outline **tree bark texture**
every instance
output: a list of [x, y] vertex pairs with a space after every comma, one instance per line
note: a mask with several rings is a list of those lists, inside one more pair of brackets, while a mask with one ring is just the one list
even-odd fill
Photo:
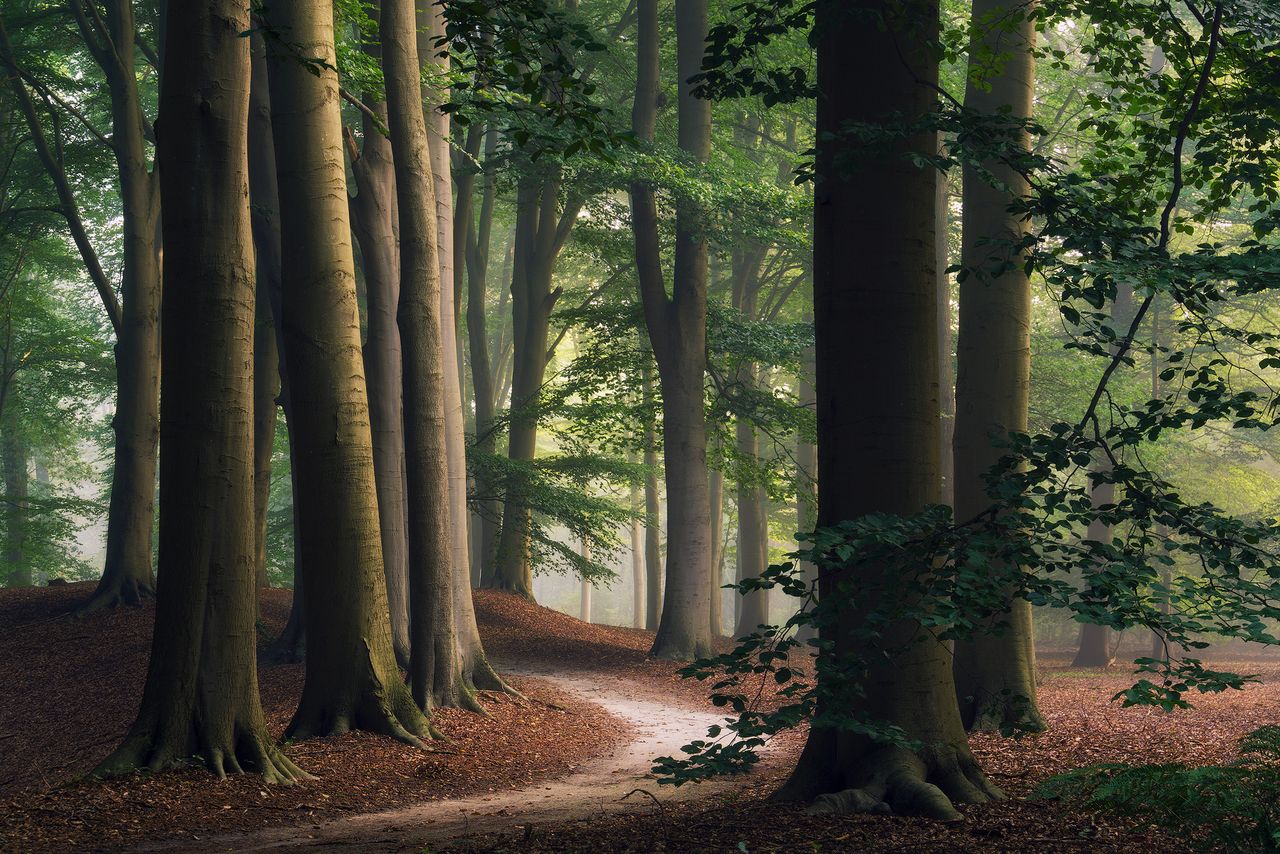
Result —
[[[913, 163], [936, 152], [931, 132], [897, 137], [883, 148], [858, 150], [854, 169], [844, 131], [847, 122], [915, 121], [933, 108], [938, 63], [926, 46], [936, 37], [939, 18], [938, 0], [911, 0], [888, 7], [874, 0], [819, 0], [815, 25], [819, 93], [815, 220], [814, 291], [819, 474], [818, 526], [825, 527], [875, 512], [914, 515], [939, 499], [939, 431], [935, 230], [936, 172]], [[813, 728], [793, 775], [779, 796], [818, 800], [817, 810], [882, 809], [949, 819], [959, 818], [952, 801], [981, 802], [997, 796], [971, 756], [956, 704], [950, 657], [943, 643], [920, 635], [928, 630], [908, 619], [889, 625], [876, 642], [851, 636], [864, 618], [858, 607], [846, 604], [833, 628], [834, 655], [860, 653], [870, 664], [863, 693], [850, 711], [901, 728], [906, 737], [926, 745], [917, 750], [874, 742], [863, 735], [834, 728]], [[848, 570], [823, 567], [823, 596], [828, 598]], [[861, 567], [858, 574], [891, 570]], [[866, 389], [878, 390], [871, 406]]]
[[315, 61], [305, 64], [290, 54], [274, 55], [270, 72], [273, 125], [279, 187], [282, 245], [298, 248], [284, 258], [282, 316], [294, 426], [291, 435], [297, 478], [298, 531], [307, 595], [306, 621], [307, 637], [306, 675], [301, 700], [288, 731], [291, 738], [328, 735], [356, 728], [388, 735], [415, 745], [428, 733], [427, 723], [402, 680], [395, 662], [387, 605], [369, 411], [361, 347], [334, 43], [332, 5], [324, 0], [305, 0], [269, 9], [268, 25], [282, 33], [294, 52]]
[[[390, 142], [372, 117], [364, 114], [360, 150], [351, 167], [357, 191], [351, 202], [352, 225], [360, 246], [366, 290], [367, 335], [363, 353], [367, 380], [384, 565], [393, 642], [398, 661], [409, 662], [408, 529], [405, 478], [402, 347], [396, 319], [400, 289], [397, 210], [394, 166]], [[384, 124], [387, 118], [386, 102], [373, 103], [373, 110]], [[380, 45], [371, 42], [363, 49], [380, 58]]]
[[[662, 265], [654, 188], [641, 180], [633, 180], [630, 190], [638, 279], [648, 333], [658, 363], [663, 409], [663, 443], [668, 512], [668, 544], [663, 605], [652, 654], [659, 658], [687, 660], [711, 653], [710, 606], [710, 516], [704, 397], [708, 246], [703, 230], [703, 212], [693, 199], [677, 200], [672, 296], [667, 296]], [[706, 0], [688, 0], [676, 5], [678, 145], [695, 161], [704, 163], [710, 154], [711, 102], [694, 96], [690, 79], [700, 71], [707, 31]], [[656, 0], [638, 2], [637, 77], [632, 123], [637, 138], [652, 142], [658, 95], [659, 62]]]
[[[993, 443], [1012, 432], [1026, 433], [1031, 377], [1031, 291], [1022, 253], [1010, 247], [1025, 236], [1027, 224], [1009, 208], [1030, 191], [1026, 179], [1007, 166], [994, 162], [983, 164], [1007, 189], [993, 186], [978, 167], [966, 165], [963, 178], [963, 267], [970, 272], [960, 283], [954, 454], [954, 507], [956, 520], [967, 521], [991, 505], [983, 475], [1006, 453]], [[962, 718], [969, 729], [987, 731], [1011, 725], [1044, 728], [1036, 703], [1034, 636], [1030, 603], [1010, 589], [1008, 610], [995, 620], [1004, 626], [998, 633], [982, 633], [956, 642], [954, 671]], [[1007, 21], [1015, 7], [1006, 0], [976, 0], [971, 10], [978, 44], [1001, 57], [1000, 71], [976, 82], [971, 78], [981, 70], [971, 67], [965, 107], [981, 115], [1029, 118], [1033, 106], [1035, 29], [1033, 17], [1022, 3], [1015, 8], [1020, 16], [1012, 26]], [[1029, 151], [1031, 139], [1021, 132], [1018, 147]], [[973, 64], [981, 52], [975, 43]]]
[[436, 190], [422, 101], [415, 7], [412, 0], [384, 0], [382, 11], [383, 64], [399, 213], [401, 287], [398, 317], [403, 353], [406, 477], [409, 525], [410, 679], [414, 698], [424, 709], [435, 703], [455, 704], [466, 689], [461, 658], [457, 646], [452, 535], [450, 529], [449, 465], [446, 432], [446, 388], [441, 320], [441, 276], [437, 240]]
[[248, 3], [231, 0], [208, 0], [170, 6], [160, 104], [159, 158], [164, 221], [166, 298], [163, 307], [164, 338], [161, 421], [161, 523], [156, 617], [150, 662], [139, 715], [120, 747], [99, 767], [102, 772], [165, 768], [199, 753], [217, 775], [255, 768], [269, 780], [282, 781], [306, 776], [272, 744], [260, 704], [256, 671], [252, 449], [254, 273], [249, 215], [246, 143], [250, 72], [249, 43], [239, 35], [250, 27]]
[[26, 541], [28, 533], [29, 496], [29, 448], [15, 417], [6, 413], [4, 427], [0, 431], [0, 445], [4, 482], [4, 515], [5, 535], [4, 552], [5, 576], [10, 587], [30, 587], [33, 583], [33, 575], [30, 563], [26, 558]]
[[159, 245], [159, 182], [147, 165], [145, 123], [135, 69], [135, 27], [131, 0], [111, 0], [105, 4], [105, 34], [109, 40], [100, 44], [92, 29], [102, 30], [102, 20], [88, 21], [79, 3], [73, 4], [85, 38], [105, 74], [112, 103], [112, 147], [116, 159], [122, 206], [122, 266], [120, 319], [116, 341], [117, 407], [112, 423], [115, 440], [115, 453], [107, 523], [106, 552], [102, 579], [83, 612], [120, 603], [135, 604], [153, 592], [152, 550], [159, 420], [161, 279]]

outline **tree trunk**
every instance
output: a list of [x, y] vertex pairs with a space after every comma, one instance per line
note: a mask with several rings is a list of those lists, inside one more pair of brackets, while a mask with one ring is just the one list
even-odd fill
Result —
[[[645, 427], [644, 464], [646, 471], [644, 487], [645, 513], [645, 537], [646, 595], [645, 628], [655, 631], [659, 625], [663, 598], [663, 563], [661, 555], [661, 504], [658, 482], [659, 463], [657, 453], [657, 437], [654, 424], [651, 420]], [[646, 359], [642, 377], [643, 394], [646, 401], [651, 401], [653, 396], [651, 372]]]
[[724, 506], [724, 477], [721, 471], [713, 469], [709, 471], [711, 537], [712, 554], [710, 565], [711, 586], [710, 605], [710, 615], [711, 629], [713, 637], [720, 637], [724, 634], [723, 621], [723, 604], [724, 596], [722, 570], [724, 559], [723, 522]]
[[446, 434], [445, 372], [441, 320], [442, 297], [437, 235], [435, 182], [419, 83], [420, 71], [414, 3], [409, 0], [385, 0], [382, 11], [383, 62], [396, 181], [401, 237], [401, 288], [398, 318], [403, 350], [406, 473], [409, 526], [410, 678], [414, 698], [423, 709], [442, 701], [452, 704], [465, 690], [462, 662], [453, 639], [457, 637], [454, 587], [453, 541], [450, 529], [449, 467]]
[[[913, 162], [936, 151], [933, 133], [896, 136], [882, 147], [859, 151], [855, 164], [848, 163], [850, 141], [842, 138], [847, 123], [916, 122], [934, 107], [937, 61], [930, 48], [938, 31], [938, 0], [904, 0], [887, 19], [878, 0], [819, 0], [816, 9], [818, 108], [814, 252], [819, 480], [818, 525], [823, 528], [873, 512], [915, 515], [939, 498], [935, 229], [936, 172]], [[919, 635], [929, 630], [910, 619], [888, 624], [877, 641], [849, 638], [865, 617], [859, 608], [846, 604], [831, 631], [836, 655], [849, 655], [852, 643], [869, 664], [864, 689], [848, 711], [900, 728], [904, 736], [926, 746], [917, 750], [873, 741], [860, 733], [828, 727], [812, 728], [797, 768], [779, 796], [806, 799], [824, 795], [817, 808], [826, 811], [858, 809], [859, 802], [897, 813], [959, 819], [951, 801], [980, 802], [997, 796], [971, 756], [956, 704], [949, 654], [942, 643]], [[829, 602], [846, 570], [823, 567], [823, 593]]]
[[[710, 518], [704, 399], [708, 246], [703, 227], [704, 213], [694, 199], [682, 198], [676, 202], [676, 226], [672, 297], [667, 296], [662, 268], [654, 187], [635, 179], [630, 190], [638, 276], [647, 329], [658, 364], [663, 406], [664, 459], [668, 510], [668, 547], [663, 608], [652, 653], [657, 658], [687, 660], [711, 653], [710, 608]], [[694, 96], [690, 79], [700, 71], [707, 30], [707, 0], [688, 0], [676, 6], [679, 147], [698, 162], [706, 162], [710, 148], [711, 107], [708, 100]], [[638, 4], [637, 78], [632, 127], [638, 138], [651, 143], [656, 122], [659, 68], [656, 0], [644, 0]]]
[[272, 744], [260, 704], [256, 672], [252, 447], [254, 276], [249, 216], [246, 144], [250, 70], [249, 43], [239, 35], [250, 27], [248, 3], [207, 0], [170, 5], [160, 106], [165, 132], [158, 138], [165, 245], [164, 351], [162, 364], [160, 572], [152, 650], [140, 712], [123, 743], [98, 769], [102, 772], [165, 768], [199, 753], [218, 776], [248, 768], [258, 770], [271, 782], [306, 776]]
[[[491, 172], [486, 171], [477, 222], [466, 230], [467, 326], [475, 409], [476, 451], [490, 456], [496, 452], [497, 442], [494, 422], [497, 403], [493, 368], [491, 363], [486, 317], [488, 268], [489, 264], [493, 214], [496, 198], [496, 182]], [[498, 528], [502, 510], [501, 503], [492, 497], [494, 485], [477, 476], [475, 487], [479, 497], [479, 514], [480, 528], [478, 562], [480, 567], [479, 587], [493, 586], [498, 544]], [[491, 131], [484, 135], [485, 165], [490, 168], [496, 150], [497, 134]]]
[[29, 449], [14, 415], [6, 415], [6, 423], [0, 438], [0, 451], [3, 457], [3, 471], [5, 491], [5, 509], [4, 514], [5, 536], [4, 553], [5, 573], [10, 587], [30, 587], [34, 580], [30, 563], [26, 558], [25, 544], [27, 537], [29, 507], [28, 503], [29, 485], [28, 463]]
[[[592, 623], [592, 582], [584, 575], [580, 582], [580, 596], [579, 619], [583, 622]], [[589, 542], [584, 538], [581, 543], [580, 552], [583, 559], [588, 561], [592, 558]]]
[[[476, 688], [514, 692], [506, 686], [488, 662], [478, 630], [471, 593], [465, 431], [462, 407], [460, 362], [453, 271], [454, 226], [451, 193], [450, 123], [448, 114], [438, 108], [448, 97], [448, 92], [434, 87], [424, 88], [432, 168], [436, 190], [436, 218], [440, 268], [440, 326], [448, 484], [448, 507], [452, 545], [452, 624], [432, 624], [437, 650], [451, 644], [461, 664], [461, 674], [456, 680], [436, 679], [432, 696], [437, 705], [462, 706], [481, 713], [485, 711], [473, 694]], [[445, 21], [441, 4], [419, 7], [418, 41], [420, 57], [424, 52], [440, 73], [448, 73], [449, 61], [434, 45], [445, 34]]]
[[[1009, 208], [1030, 191], [1026, 179], [1005, 165], [990, 161], [984, 165], [1006, 188], [995, 187], [979, 168], [966, 164], [963, 179], [963, 266], [970, 272], [960, 284], [954, 452], [954, 504], [956, 520], [963, 522], [978, 516], [991, 502], [984, 475], [1006, 452], [994, 444], [996, 437], [1027, 432], [1031, 368], [1031, 290], [1022, 255], [1008, 246], [1024, 237], [1028, 224]], [[1005, 627], [997, 633], [979, 633], [955, 643], [954, 671], [962, 719], [970, 730], [990, 731], [1013, 725], [1040, 730], [1045, 726], [1036, 705], [1034, 638], [1030, 603], [1011, 589], [1008, 610], [994, 621]], [[979, 45], [1001, 56], [1000, 72], [975, 83], [971, 76], [966, 92], [966, 108], [980, 114], [1027, 118], [1031, 115], [1034, 86], [1035, 18], [1020, 5], [1015, 23], [994, 25], [1015, 10], [1008, 0], [975, 0], [971, 14], [978, 39], [971, 53], [970, 75], [981, 75]], [[1030, 137], [1020, 133], [1019, 147], [1029, 151]]]
[[[816, 512], [818, 457], [817, 446], [802, 437], [798, 440], [795, 459], [796, 467], [796, 513], [798, 532], [803, 535], [812, 533], [816, 526]], [[798, 404], [816, 410], [816, 396], [813, 384], [813, 351], [810, 347], [806, 352], [805, 364], [798, 382]], [[801, 561], [800, 566], [804, 580], [811, 588], [818, 580], [817, 566], [810, 561]], [[806, 643], [817, 635], [813, 625], [803, 625], [797, 631], [797, 639]], [[812, 544], [801, 542], [801, 547]], [[812, 323], [812, 314], [807, 319]]]
[[[396, 319], [400, 290], [395, 179], [391, 145], [376, 121], [364, 115], [361, 147], [352, 167], [358, 193], [351, 201], [352, 226], [360, 245], [366, 290], [367, 334], [363, 355], [367, 378], [382, 547], [394, 651], [399, 662], [409, 663], [408, 522], [405, 488], [405, 467], [401, 341]], [[385, 100], [372, 105], [383, 123], [387, 117]], [[381, 55], [377, 42], [365, 44], [364, 49], [375, 58]]]
[[[284, 346], [281, 270], [282, 256], [274, 135], [272, 130], [268, 64], [265, 47], [258, 48], [258, 36], [250, 46], [253, 52], [250, 109], [248, 123], [248, 164], [250, 195], [250, 219], [255, 251], [258, 298], [265, 297], [269, 306], [276, 358], [273, 374], [279, 383], [278, 399], [286, 420], [286, 428], [289, 438], [291, 496], [298, 496], [297, 472], [293, 453], [295, 420], [291, 403], [287, 366], [288, 358]], [[295, 534], [300, 528], [298, 521], [298, 502], [293, 500], [294, 558], [294, 581], [290, 615], [284, 629], [272, 645], [266, 657], [270, 661], [281, 663], [303, 662], [305, 651], [305, 601], [300, 540]], [[255, 372], [260, 362], [255, 352]], [[258, 301], [257, 313], [262, 310]]]
[[[270, 101], [265, 50], [261, 34], [255, 32], [251, 38], [251, 82], [249, 123], [251, 224], [254, 239], [256, 282], [254, 344], [254, 422], [255, 560], [258, 588], [268, 587], [266, 546], [271, 479], [271, 464], [277, 421], [277, 402], [280, 392], [280, 382], [278, 342], [272, 308], [272, 294], [280, 288], [279, 233], [272, 225], [278, 203], [275, 190], [274, 151], [270, 158], [270, 177], [261, 174], [264, 169], [263, 152], [254, 150], [273, 144], [270, 132]], [[261, 213], [265, 204], [273, 214]], [[269, 193], [261, 184], [270, 181]]]
[[[632, 484], [629, 494], [629, 508], [634, 515], [629, 524], [630, 553], [632, 576], [632, 628], [641, 629], [645, 627], [645, 569], [644, 544], [641, 519], [639, 517], [641, 506], [641, 492], [639, 486]], [[631, 461], [635, 462], [633, 454]]]
[[[539, 399], [549, 358], [548, 348], [551, 312], [563, 291], [552, 286], [556, 260], [581, 206], [568, 200], [562, 212], [559, 207], [560, 180], [557, 171], [548, 176], [523, 176], [518, 183], [514, 259], [511, 284], [514, 346], [508, 450], [510, 460], [530, 465], [536, 457]], [[530, 562], [530, 533], [531, 511], [518, 489], [507, 488], [498, 548], [497, 568], [492, 586], [532, 599], [532, 568]]]
[[949, 194], [947, 176], [941, 173], [938, 180], [937, 219], [937, 267], [939, 280], [938, 302], [939, 379], [941, 394], [940, 472], [942, 480], [941, 502], [954, 508], [955, 498], [955, 466], [954, 445], [956, 406], [950, 275], [946, 272], [950, 264], [948, 247], [949, 235]]
[[105, 559], [102, 580], [81, 612], [121, 603], [134, 604], [153, 593], [152, 546], [156, 481], [156, 459], [159, 428], [160, 338], [161, 283], [158, 228], [159, 206], [157, 178], [148, 168], [143, 116], [134, 63], [135, 28], [131, 0], [110, 0], [106, 5], [106, 23], [114, 49], [99, 56], [111, 94], [113, 142], [122, 199], [122, 305], [116, 346], [117, 408], [112, 423], [116, 442], [108, 515]]
[[295, 738], [334, 734], [357, 728], [385, 734], [415, 745], [428, 733], [427, 723], [400, 677], [394, 657], [385, 585], [369, 411], [362, 358], [334, 46], [332, 5], [324, 0], [302, 0], [269, 11], [268, 25], [285, 33], [298, 50], [321, 61], [307, 66], [289, 57], [273, 58], [270, 76], [272, 116], [279, 182], [282, 245], [293, 248], [283, 269], [283, 318], [293, 418], [292, 447], [297, 473], [298, 528], [307, 594], [307, 640], [306, 675], [301, 701], [287, 732]]

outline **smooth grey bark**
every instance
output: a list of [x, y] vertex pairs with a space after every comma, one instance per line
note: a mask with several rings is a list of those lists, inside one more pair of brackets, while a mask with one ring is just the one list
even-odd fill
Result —
[[26, 557], [26, 542], [28, 534], [29, 448], [14, 415], [5, 412], [4, 424], [0, 431], [0, 463], [3, 469], [5, 534], [4, 547], [4, 573], [10, 587], [30, 587], [33, 583], [32, 567]]

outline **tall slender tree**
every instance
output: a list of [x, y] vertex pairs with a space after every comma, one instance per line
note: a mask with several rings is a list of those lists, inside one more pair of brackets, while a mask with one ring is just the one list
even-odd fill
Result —
[[420, 85], [421, 68], [417, 41], [418, 25], [413, 0], [383, 0], [381, 25], [383, 64], [399, 213], [401, 285], [398, 319], [403, 350], [406, 481], [409, 518], [410, 680], [415, 701], [424, 708], [434, 703], [458, 704], [466, 690], [462, 659], [456, 645], [457, 631], [453, 592], [454, 574], [448, 481], [444, 366], [441, 321], [441, 270], [438, 257], [436, 191]]
[[[352, 226], [360, 246], [366, 293], [367, 335], [363, 353], [367, 379], [384, 564], [394, 648], [401, 663], [409, 662], [408, 521], [405, 485], [402, 348], [397, 320], [400, 286], [398, 247], [398, 215], [391, 143], [383, 131], [387, 117], [386, 100], [375, 100], [366, 93], [373, 114], [363, 113], [360, 149], [348, 133], [349, 155], [357, 192], [351, 201]], [[377, 39], [368, 39], [361, 46], [374, 60], [381, 60], [381, 46]], [[375, 2], [367, 8], [376, 17], [379, 5]]]
[[[687, 660], [711, 652], [710, 609], [710, 515], [704, 398], [708, 247], [703, 227], [703, 212], [695, 199], [684, 198], [677, 201], [673, 291], [669, 297], [662, 267], [656, 201], [653, 186], [639, 179], [632, 181], [630, 192], [638, 277], [647, 330], [658, 363], [663, 405], [663, 443], [668, 512], [668, 544], [663, 605], [652, 654], [661, 658]], [[691, 78], [700, 71], [707, 32], [707, 3], [703, 0], [687, 0], [676, 5], [678, 146], [697, 162], [705, 162], [710, 154], [711, 102], [694, 95]], [[633, 131], [640, 140], [653, 141], [659, 92], [659, 38], [656, 0], [638, 2], [637, 76], [632, 118]]]
[[260, 704], [256, 671], [252, 452], [254, 269], [249, 217], [246, 140], [250, 74], [249, 42], [239, 35], [250, 28], [248, 2], [205, 0], [171, 5], [161, 93], [159, 155], [163, 211], [165, 280], [170, 283], [163, 306], [164, 338], [161, 419], [161, 521], [157, 607], [150, 662], [140, 712], [121, 746], [100, 767], [107, 772], [171, 766], [199, 753], [217, 775], [251, 768], [278, 782], [305, 775], [272, 744]]
[[[967, 273], [960, 284], [954, 452], [954, 514], [960, 522], [973, 518], [990, 505], [984, 474], [1004, 453], [996, 442], [1010, 433], [1026, 433], [1031, 379], [1031, 288], [1020, 246], [1028, 228], [1025, 218], [1010, 209], [1030, 191], [1026, 179], [1007, 165], [995, 161], [965, 167], [963, 179], [963, 266]], [[1010, 590], [1009, 609], [994, 620], [999, 630], [983, 631], [955, 644], [954, 674], [962, 716], [968, 729], [991, 730], [1010, 725], [1044, 727], [1035, 702], [1034, 636], [1030, 603]], [[978, 115], [1028, 120], [1033, 106], [1035, 33], [1034, 4], [1004, 0], [975, 0], [972, 7], [973, 40], [965, 107]], [[1018, 128], [1015, 146], [1029, 152], [1029, 135]], [[983, 75], [991, 54], [1000, 57], [999, 72]]]
[[300, 249], [286, 254], [283, 269], [283, 328], [294, 426], [291, 436], [297, 479], [298, 531], [307, 595], [305, 617], [307, 632], [306, 678], [300, 703], [288, 730], [292, 737], [323, 735], [361, 728], [418, 744], [429, 728], [396, 668], [388, 617], [369, 412], [361, 348], [336, 65], [332, 4], [324, 0], [303, 0], [266, 9], [266, 25], [279, 35], [279, 48], [273, 53], [270, 80], [283, 244]]
[[147, 152], [148, 121], [144, 113], [136, 66], [137, 33], [132, 0], [106, 0], [101, 12], [79, 0], [67, 4], [89, 53], [104, 75], [111, 104], [112, 134], [107, 140], [116, 161], [122, 207], [122, 262], [120, 299], [107, 279], [97, 251], [83, 223], [72, 183], [65, 173], [58, 141], [51, 146], [6, 33], [0, 21], [0, 63], [7, 67], [9, 81], [29, 129], [33, 144], [58, 196], [59, 208], [116, 332], [117, 406], [112, 423], [115, 441], [103, 575], [92, 597], [81, 608], [82, 613], [122, 603], [136, 604], [155, 589], [151, 553], [155, 498], [156, 456], [159, 433], [160, 334], [159, 182]]

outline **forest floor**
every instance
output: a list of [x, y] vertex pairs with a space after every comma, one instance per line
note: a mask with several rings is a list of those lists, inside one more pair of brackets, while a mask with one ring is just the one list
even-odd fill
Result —
[[[702, 684], [679, 679], [673, 664], [646, 659], [650, 633], [588, 624], [502, 594], [478, 593], [477, 612], [487, 649], [526, 699], [485, 693], [488, 717], [450, 710], [437, 712], [436, 725], [450, 738], [430, 754], [360, 732], [288, 745], [289, 756], [320, 779], [293, 786], [266, 786], [252, 774], [217, 781], [201, 768], [105, 780], [82, 779], [121, 739], [137, 709], [150, 641], [151, 607], [119, 609], [76, 620], [69, 613], [92, 589], [87, 585], [0, 591], [0, 851], [257, 850], [290, 847], [352, 851], [519, 851], [1022, 851], [1179, 850], [1177, 842], [1128, 821], [1074, 811], [1059, 804], [1024, 799], [1048, 775], [1101, 761], [1210, 763], [1233, 759], [1238, 737], [1280, 717], [1280, 664], [1254, 661], [1238, 665], [1264, 681], [1244, 692], [1195, 698], [1196, 709], [1171, 713], [1121, 708], [1109, 698], [1128, 683], [1125, 672], [1072, 670], [1050, 655], [1042, 663], [1041, 705], [1049, 731], [1017, 742], [983, 734], [971, 739], [977, 758], [1010, 799], [997, 804], [964, 808], [965, 821], [951, 824], [875, 816], [813, 817], [771, 805], [764, 798], [781, 782], [803, 739], [799, 732], [779, 740], [753, 774], [675, 791], [641, 778], [651, 756], [671, 753], [715, 719]], [[283, 732], [302, 685], [301, 665], [261, 667], [263, 706], [274, 731]], [[260, 635], [273, 638], [288, 615], [288, 591], [264, 592]]]

